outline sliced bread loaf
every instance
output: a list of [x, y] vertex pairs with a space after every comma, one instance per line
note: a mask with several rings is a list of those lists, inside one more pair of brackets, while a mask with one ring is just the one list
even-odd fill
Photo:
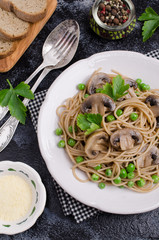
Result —
[[30, 28], [30, 24], [29, 23], [22, 20], [17, 17], [16, 16], [14, 13], [6, 11], [0, 8], [0, 38], [7, 40], [11, 40], [12, 41], [21, 39], [25, 37], [28, 33]]
[[4, 58], [8, 56], [13, 53], [16, 47], [16, 42], [7, 41], [0, 39], [0, 59]]
[[31, 22], [33, 23], [38, 21], [42, 19], [46, 14], [47, 4], [47, 0], [0, 0], [0, 7], [5, 10], [7, 11], [14, 12], [17, 17], [25, 21]]

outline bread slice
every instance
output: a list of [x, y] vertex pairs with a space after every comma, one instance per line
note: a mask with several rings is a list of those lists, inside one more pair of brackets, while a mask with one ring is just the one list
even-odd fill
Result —
[[30, 23], [24, 21], [16, 17], [16, 16], [14, 13], [6, 11], [0, 8], [0, 38], [7, 40], [11, 40], [12, 41], [22, 39], [28, 34], [30, 27]]
[[0, 0], [0, 7], [5, 10], [10, 12], [14, 12], [17, 17], [25, 21], [31, 22], [33, 23], [38, 21], [45, 17], [46, 13], [47, 5], [47, 0]]
[[0, 59], [4, 58], [12, 54], [16, 48], [16, 42], [7, 41], [0, 39]]

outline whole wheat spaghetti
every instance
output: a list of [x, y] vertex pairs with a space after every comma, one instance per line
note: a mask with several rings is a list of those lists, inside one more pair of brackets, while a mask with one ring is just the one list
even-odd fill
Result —
[[[97, 182], [101, 187], [110, 184], [120, 187], [122, 186], [138, 192], [148, 192], [158, 187], [159, 185], [159, 130], [158, 126], [159, 118], [159, 90], [142, 90], [134, 80], [120, 74], [125, 81], [125, 85], [127, 82], [130, 86], [127, 92], [123, 97], [111, 102], [110, 98], [108, 98], [109, 104], [107, 103], [103, 106], [104, 112], [100, 128], [86, 135], [85, 131], [81, 130], [77, 124], [77, 118], [79, 114], [84, 114], [82, 107], [84, 102], [91, 97], [98, 97], [102, 94], [96, 89], [101, 89], [107, 81], [111, 84], [114, 77], [115, 77], [120, 73], [107, 74], [106, 77], [99, 75], [100, 71], [96, 71], [89, 79], [85, 89], [83, 91], [79, 91], [75, 96], [66, 100], [65, 104], [58, 107], [57, 112], [59, 119], [59, 125], [63, 132], [63, 139], [65, 142], [65, 148], [73, 164], [72, 170], [75, 177], [82, 182], [90, 181]], [[87, 110], [93, 114], [102, 114], [98, 111], [99, 106], [94, 107], [93, 104], [97, 104], [98, 98], [97, 98], [96, 102], [87, 104], [88, 109]], [[76, 172], [77, 168], [86, 173], [87, 180], [80, 179]], [[67, 143], [70, 138], [75, 140], [75, 145], [71, 146]], [[107, 117], [111, 115], [115, 116], [112, 121], [107, 121]], [[137, 117], [135, 120], [130, 117], [135, 113]], [[94, 78], [96, 78], [96, 84], [91, 85]], [[93, 108], [97, 110], [95, 112], [91, 112]], [[106, 82], [102, 80], [107, 77]], [[111, 106], [115, 108], [110, 110]], [[76, 160], [80, 157], [80, 161]], [[102, 107], [100, 105], [100, 112]]]

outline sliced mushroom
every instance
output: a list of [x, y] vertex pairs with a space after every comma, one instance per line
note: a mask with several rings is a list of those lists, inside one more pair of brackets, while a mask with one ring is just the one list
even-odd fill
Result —
[[95, 113], [95, 114], [99, 113], [103, 116], [104, 115], [106, 111], [114, 111], [115, 107], [116, 107], [115, 103], [112, 98], [111, 98], [105, 94], [100, 93], [96, 93], [96, 94], [91, 95], [85, 99], [81, 105], [81, 112], [84, 113]]
[[156, 127], [159, 128], [159, 117], [156, 118], [157, 123]]
[[111, 136], [110, 140], [111, 144], [114, 148], [123, 150], [123, 151], [131, 149], [136, 145], [140, 144], [143, 140], [143, 137], [140, 132], [134, 129], [128, 128], [123, 128], [125, 129], [118, 130], [114, 132]]
[[111, 80], [108, 74], [101, 72], [97, 72], [99, 73], [94, 73], [89, 80], [87, 86], [87, 91], [89, 94], [93, 94], [96, 93], [96, 89], [100, 88], [108, 82], [109, 84], [111, 81]]
[[128, 78], [123, 80], [125, 81], [125, 84], [129, 84], [130, 88], [134, 87], [132, 88], [137, 89], [138, 86], [136, 81], [132, 79]]
[[152, 147], [145, 155], [145, 156], [138, 159], [138, 163], [139, 167], [144, 168], [142, 167], [147, 167], [153, 165], [158, 165], [159, 163], [159, 150], [156, 146], [152, 146]]
[[103, 151], [106, 152], [108, 140], [108, 134], [105, 132], [101, 131], [93, 133], [89, 136], [86, 142], [85, 149], [85, 153], [87, 154], [88, 158], [93, 159], [101, 156], [101, 155]]
[[148, 103], [148, 105], [153, 113], [155, 117], [159, 117], [159, 96], [154, 95], [150, 95], [146, 98], [145, 103]]
[[150, 95], [146, 98], [145, 103], [147, 103], [149, 108], [150, 108], [154, 115], [155, 118], [156, 116], [156, 128], [159, 128], [159, 96], [154, 95]]

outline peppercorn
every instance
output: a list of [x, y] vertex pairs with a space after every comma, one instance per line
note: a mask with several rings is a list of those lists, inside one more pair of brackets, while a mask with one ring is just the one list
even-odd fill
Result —
[[111, 11], [111, 6], [109, 5], [107, 5], [106, 8], [107, 11]]
[[100, 16], [100, 19], [103, 23], [105, 20], [105, 19], [104, 15], [102, 16]]
[[105, 9], [105, 4], [101, 2], [99, 5], [99, 9], [102, 10], [103, 10], [104, 7]]
[[116, 16], [117, 15], [117, 11], [115, 9], [111, 9], [113, 10], [111, 11], [112, 15]]
[[119, 19], [115, 18], [114, 18], [113, 22], [115, 23], [113, 24], [119, 25]]

